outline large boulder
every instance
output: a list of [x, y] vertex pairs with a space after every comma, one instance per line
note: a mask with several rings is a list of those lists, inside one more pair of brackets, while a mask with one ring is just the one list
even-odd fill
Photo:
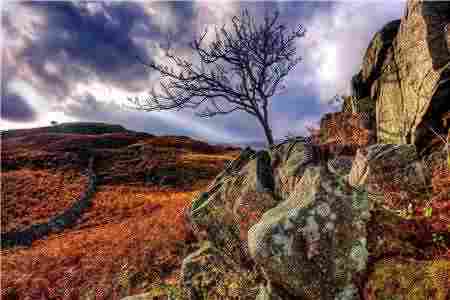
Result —
[[442, 115], [450, 110], [450, 102], [446, 101], [449, 95], [450, 85], [450, 53], [449, 49], [450, 31], [446, 29], [450, 22], [450, 2], [408, 0], [406, 14], [400, 22], [396, 21], [391, 22], [375, 35], [367, 50], [363, 60], [361, 71], [353, 79], [353, 94], [357, 98], [357, 102], [369, 96], [376, 108], [377, 136], [377, 143], [414, 143], [422, 148], [426, 147], [432, 133], [428, 127], [432, 127], [442, 133], [445, 129], [441, 123]]
[[[223, 291], [218, 286], [228, 285], [226, 282], [233, 282], [238, 273], [248, 273], [250, 277], [259, 275], [253, 269], [254, 265], [250, 259], [247, 243], [248, 228], [255, 224], [265, 211], [275, 206], [278, 201], [274, 192], [275, 184], [271, 164], [271, 157], [267, 151], [261, 151], [257, 153], [250, 149], [246, 149], [219, 174], [206, 191], [200, 194], [194, 199], [190, 210], [187, 214], [189, 221], [198, 240], [211, 243], [208, 247], [188, 257], [184, 260], [182, 272], [182, 285], [188, 299], [197, 299], [198, 289], [202, 286], [210, 290], [209, 296], [224, 300]], [[207, 275], [213, 277], [212, 269], [221, 271], [215, 275], [216, 281], [212, 283], [199, 283], [193, 277], [195, 272], [189, 270], [204, 268]], [[190, 282], [197, 282], [192, 288]], [[215, 284], [216, 289], [210, 286]]]
[[204, 229], [206, 240], [212, 241], [223, 249], [228, 249], [228, 253], [238, 261], [243, 262], [248, 260], [247, 239], [248, 228], [254, 224], [265, 211], [276, 205], [277, 199], [274, 190], [274, 180], [272, 171], [270, 155], [265, 151], [256, 152], [244, 151], [239, 158], [235, 161], [223, 172], [219, 174], [208, 190], [193, 201], [191, 212], [191, 221], [195, 227]]
[[248, 241], [250, 253], [253, 258], [263, 269], [266, 277], [272, 287], [276, 287], [278, 295], [284, 295], [282, 299], [359, 299], [357, 286], [353, 279], [364, 273], [368, 257], [365, 225], [369, 218], [369, 204], [363, 191], [354, 191], [339, 178], [328, 171], [326, 166], [311, 166], [306, 170], [293, 193], [276, 207], [266, 212], [258, 223], [250, 229]]
[[182, 276], [181, 286], [184, 298], [193, 300], [214, 299], [227, 299], [239, 297], [239, 299], [254, 299], [258, 290], [257, 277], [257, 272], [253, 272], [244, 268], [242, 269], [219, 249], [215, 247], [211, 242], [205, 242], [201, 248], [184, 259], [181, 272]]
[[[195, 198], [187, 215], [190, 223], [197, 238], [202, 241], [209, 241], [221, 258], [214, 261], [228, 261], [227, 268], [245, 270], [252, 270], [254, 264], [250, 256], [248, 248], [248, 232], [250, 227], [257, 223], [263, 214], [268, 210], [274, 207], [283, 199], [288, 198], [291, 193], [296, 193], [295, 185], [301, 178], [307, 167], [317, 163], [317, 149], [307, 139], [299, 138], [277, 146], [271, 151], [263, 150], [256, 153], [249, 149], [244, 150], [238, 158], [230, 163], [216, 178], [206, 191]], [[183, 273], [183, 282], [188, 282], [191, 275]], [[230, 277], [232, 273], [227, 273], [221, 277], [223, 281]], [[185, 260], [186, 266], [193, 265], [187, 262], [192, 260], [192, 256]], [[195, 257], [203, 257], [205, 253], [197, 253]], [[190, 268], [184, 268], [185, 272]], [[252, 274], [259, 275], [248, 271]]]
[[283, 199], [288, 198], [290, 194], [303, 175], [303, 174], [308, 167], [317, 164], [320, 158], [319, 150], [316, 145], [312, 144], [311, 140], [301, 138], [281, 144], [274, 148], [271, 152], [271, 165], [273, 169], [273, 173], [275, 182], [275, 192]]

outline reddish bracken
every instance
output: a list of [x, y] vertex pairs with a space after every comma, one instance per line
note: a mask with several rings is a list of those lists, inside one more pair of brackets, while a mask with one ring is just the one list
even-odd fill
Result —
[[[78, 155], [85, 142], [95, 148], [96, 161], [94, 167], [99, 178], [104, 177], [93, 197], [92, 205], [73, 228], [34, 242], [31, 248], [12, 248], [1, 252], [1, 265], [2, 281], [1, 298], [15, 297], [19, 299], [80, 299], [88, 294], [94, 299], [120, 299], [127, 295], [145, 292], [150, 284], [173, 278], [180, 267], [185, 246], [194, 239], [189, 231], [183, 213], [190, 206], [190, 202], [197, 192], [204, 190], [208, 183], [220, 172], [226, 160], [234, 159], [238, 152], [219, 147], [211, 149], [200, 142], [185, 139], [141, 137], [134, 147], [127, 147], [129, 142], [134, 142], [134, 136], [124, 133], [97, 136], [98, 140], [86, 135], [43, 135], [23, 138], [16, 136], [2, 140], [2, 169], [2, 192], [14, 190], [10, 196], [19, 201], [13, 211], [34, 212], [30, 215], [48, 215], [65, 207], [65, 191], [80, 191], [82, 188], [71, 189], [67, 182], [76, 183], [87, 163]], [[145, 161], [150, 156], [152, 160], [148, 169], [153, 167], [166, 168], [170, 167], [189, 176], [194, 184], [169, 187], [161, 187], [156, 184], [144, 185]], [[43, 200], [32, 202], [22, 202], [31, 197]], [[55, 165], [53, 169], [43, 168], [50, 162]], [[58, 151], [54, 151], [48, 144], [58, 145]], [[65, 145], [63, 141], [70, 141], [74, 145]], [[118, 180], [104, 180], [109, 176]], [[65, 175], [64, 184], [59, 184]], [[207, 152], [212, 149], [215, 155]], [[121, 141], [114, 144], [116, 138]], [[36, 221], [30, 218], [29, 223]]]
[[320, 131], [326, 143], [334, 143], [344, 145], [353, 145], [361, 147], [366, 146], [374, 142], [372, 132], [368, 127], [369, 125], [364, 114], [357, 114], [339, 112], [333, 113], [325, 114], [321, 121], [320, 127]]
[[450, 171], [448, 167], [448, 166], [441, 165], [441, 166], [435, 168], [433, 171], [432, 179], [433, 193], [443, 195], [443, 197], [447, 196], [448, 198], [450, 191]]
[[32, 224], [46, 222], [51, 218], [69, 208], [80, 196], [85, 190], [87, 185], [88, 179], [86, 175], [82, 175], [81, 170], [71, 169], [63, 171], [48, 169], [35, 170], [27, 169], [14, 170], [16, 171], [2, 172], [1, 174], [2, 190], [1, 188], [2, 209], [1, 228], [2, 232], [14, 230], [22, 230], [28, 227]]

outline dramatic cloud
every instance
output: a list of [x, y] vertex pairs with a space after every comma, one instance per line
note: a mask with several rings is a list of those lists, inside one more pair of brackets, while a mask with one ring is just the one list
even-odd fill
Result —
[[14, 122], [28, 122], [36, 120], [36, 113], [32, 107], [28, 104], [26, 100], [21, 97], [21, 96], [2, 89], [2, 103], [1, 118]]
[[298, 41], [298, 50], [303, 60], [287, 79], [284, 93], [275, 97], [271, 106], [271, 119], [275, 138], [281, 138], [288, 134], [306, 134], [304, 124], [317, 123], [320, 114], [337, 109], [323, 103], [337, 93], [348, 93], [351, 76], [358, 71], [363, 54], [374, 33], [391, 20], [401, 18], [405, 2], [325, 2], [321, 1], [273, 2], [202, 1], [186, 2], [36, 2], [7, 2], [2, 11], [2, 117], [0, 121], [1, 129], [48, 125], [49, 121], [97, 121], [120, 123], [128, 128], [158, 134], [174, 134], [187, 135], [216, 142], [225, 142], [264, 139], [260, 125], [249, 115], [238, 113], [206, 120], [195, 117], [193, 111], [169, 112], [140, 112], [123, 109], [127, 97], [143, 95], [159, 81], [159, 74], [145, 67], [136, 60], [135, 55], [146, 61], [167, 62], [162, 49], [166, 42], [165, 36], [170, 32], [177, 53], [195, 61], [187, 45], [206, 29], [210, 32], [205, 42], [210, 43], [214, 38], [214, 27], [230, 23], [231, 18], [246, 7], [252, 15], [263, 16], [265, 11], [280, 10], [280, 20], [293, 30], [299, 23], [307, 28], [306, 37]]
[[[146, 58], [146, 52], [132, 41], [129, 34], [137, 23], [141, 29], [146, 28], [145, 34], [150, 34], [150, 26], [148, 17], [136, 3], [124, 2], [107, 4], [97, 3], [85, 3], [75, 4], [71, 2], [31, 2], [24, 4], [29, 13], [41, 17], [44, 21], [40, 23], [32, 23], [36, 32], [29, 40], [25, 40], [25, 46], [17, 55], [31, 70], [34, 76], [39, 78], [47, 87], [51, 87], [56, 95], [63, 96], [69, 94], [74, 82], [86, 82], [90, 80], [97, 80], [132, 90], [142, 88], [143, 81], [146, 77], [146, 70], [141, 67], [132, 56], [137, 55]], [[21, 22], [17, 23], [15, 28], [23, 34], [23, 27], [19, 27]]]
[[319, 95], [321, 102], [325, 102], [337, 94], [350, 94], [350, 78], [359, 71], [363, 56], [373, 35], [384, 25], [393, 20], [398, 19], [402, 16], [405, 5], [404, 1], [385, 2], [379, 1], [367, 1], [351, 2], [347, 1], [335, 3], [329, 10], [320, 11], [309, 18], [306, 23], [308, 31], [305, 39], [299, 40], [298, 45], [304, 59], [302, 66], [296, 70], [299, 78], [298, 84], [314, 89]]
[[196, 118], [188, 111], [181, 112], [176, 114], [172, 112], [165, 111], [161, 112], [141, 112], [133, 110], [125, 109], [113, 101], [100, 101], [93, 95], [88, 92], [83, 95], [77, 96], [66, 102], [62, 108], [67, 114], [87, 121], [111, 122], [112, 119], [116, 123], [126, 124], [128, 128], [132, 128], [139, 131], [144, 131], [159, 135], [182, 135], [194, 137], [200, 139], [207, 137], [210, 142], [223, 142], [224, 140], [234, 142], [238, 141], [233, 134], [223, 127], [214, 122], [207, 124], [208, 122], [202, 119]]

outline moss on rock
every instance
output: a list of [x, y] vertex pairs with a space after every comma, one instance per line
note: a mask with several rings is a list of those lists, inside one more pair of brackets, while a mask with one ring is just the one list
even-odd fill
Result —
[[439, 259], [431, 261], [421, 261], [393, 258], [381, 261], [376, 264], [373, 272], [369, 277], [365, 290], [368, 300], [385, 300], [389, 299], [408, 300], [423, 300], [427, 299], [440, 300], [446, 300], [450, 296], [449, 292], [450, 280], [450, 260]]

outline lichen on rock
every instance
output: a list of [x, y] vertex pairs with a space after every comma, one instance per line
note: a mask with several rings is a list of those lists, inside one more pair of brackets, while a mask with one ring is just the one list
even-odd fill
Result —
[[[346, 287], [350, 284], [354, 274], [364, 271], [368, 257], [366, 241], [366, 233], [364, 225], [368, 218], [368, 205], [352, 207], [352, 196], [347, 188], [338, 193], [334, 193], [330, 188], [339, 184], [334, 176], [326, 171], [325, 167], [314, 167], [306, 170], [299, 184], [302, 193], [294, 194], [274, 208], [265, 213], [260, 221], [249, 230], [249, 245], [250, 253], [255, 261], [262, 266], [265, 271], [268, 280], [288, 288], [293, 297], [304, 297], [304, 299], [329, 299], [345, 291]], [[339, 281], [333, 276], [328, 276], [335, 272], [341, 272]], [[333, 286], [324, 290], [324, 286]], [[319, 298], [315, 298], [307, 295], [314, 295]], [[267, 251], [273, 248], [277, 251]]]

